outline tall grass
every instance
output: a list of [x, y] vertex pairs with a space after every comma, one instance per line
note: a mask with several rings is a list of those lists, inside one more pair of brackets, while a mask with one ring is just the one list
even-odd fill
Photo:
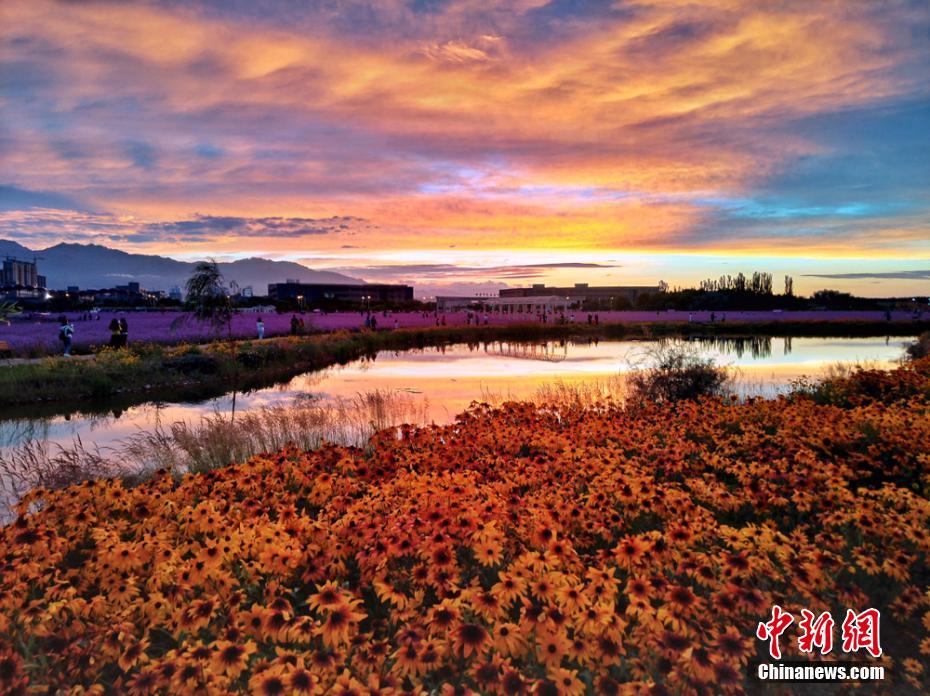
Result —
[[0, 456], [0, 522], [4, 519], [7, 512], [23, 494], [35, 488], [58, 489], [90, 480], [120, 476], [129, 473], [122, 463], [97, 446], [87, 447], [78, 436], [69, 448], [42, 440], [29, 440], [23, 445]]
[[160, 424], [150, 431], [141, 431], [110, 447], [87, 447], [78, 437], [69, 448], [35, 439], [0, 455], [0, 518], [26, 492], [35, 488], [60, 488], [97, 478], [122, 477], [131, 483], [144, 478], [152, 471], [166, 469], [178, 475], [202, 472], [244, 461], [257, 454], [279, 450], [290, 444], [306, 450], [316, 449], [325, 442], [353, 446], [364, 446], [375, 433], [407, 423], [426, 423], [429, 418], [429, 401], [402, 392], [383, 389], [358, 394], [351, 398], [300, 400], [290, 405], [280, 404], [258, 408], [234, 416], [216, 412], [195, 422], [179, 421], [166, 425]]
[[362, 447], [376, 432], [408, 423], [421, 423], [427, 420], [428, 404], [401, 392], [389, 390], [373, 390], [353, 397], [328, 400], [300, 400], [290, 405], [281, 404], [266, 406], [239, 414], [234, 418], [218, 413], [203, 417], [197, 422], [180, 421], [130, 436], [121, 446], [120, 452], [136, 466], [148, 469], [167, 469], [179, 472], [200, 472], [243, 461], [259, 453], [278, 450], [289, 444], [308, 450], [316, 449], [325, 442]]

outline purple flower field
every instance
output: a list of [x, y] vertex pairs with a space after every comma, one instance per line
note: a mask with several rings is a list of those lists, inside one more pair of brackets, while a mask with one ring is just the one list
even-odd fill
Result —
[[[83, 320], [79, 314], [66, 315], [75, 328], [74, 345], [80, 351], [106, 345], [110, 339], [109, 322], [114, 317], [126, 317], [129, 327], [129, 341], [172, 343], [210, 341], [215, 335], [211, 327], [188, 322], [175, 329], [171, 327], [180, 314], [176, 312], [100, 312], [99, 319]], [[0, 341], [8, 342], [17, 356], [26, 357], [49, 354], [59, 351], [57, 315], [36, 319], [15, 319], [7, 326], [0, 324]], [[830, 311], [772, 312], [768, 311], [725, 312], [726, 322], [810, 321], [814, 322], [883, 321], [886, 316], [880, 311], [848, 312]], [[665, 312], [633, 311], [597, 312], [601, 323], [613, 322], [636, 323], [660, 322], [705, 323], [710, 321], [710, 312], [669, 311]], [[364, 317], [357, 312], [323, 314], [301, 313], [307, 331], [322, 330], [358, 329], [364, 326]], [[436, 318], [432, 313], [424, 317], [421, 312], [377, 314], [378, 330], [392, 330], [396, 323], [399, 328], [436, 326]], [[266, 338], [289, 333], [291, 314], [263, 313]], [[256, 338], [256, 313], [241, 312], [235, 315], [232, 328], [235, 336], [241, 338]], [[531, 315], [501, 316], [489, 315], [489, 323], [495, 325], [539, 321]], [[466, 325], [466, 313], [461, 312], [445, 314], [446, 326]], [[894, 320], [907, 320], [912, 318], [911, 312], [901, 311], [892, 314]], [[587, 322], [587, 312], [575, 311], [575, 322]], [[722, 313], [717, 312], [718, 323]]]

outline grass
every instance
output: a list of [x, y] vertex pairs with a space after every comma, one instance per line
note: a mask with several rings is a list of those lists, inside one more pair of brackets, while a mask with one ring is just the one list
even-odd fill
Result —
[[771, 322], [746, 324], [733, 323], [708, 325], [684, 325], [677, 323], [570, 325], [517, 324], [505, 326], [425, 328], [375, 332], [335, 332], [303, 337], [285, 337], [254, 341], [217, 342], [203, 345], [167, 346], [141, 343], [128, 350], [102, 350], [93, 360], [77, 361], [64, 358], [48, 358], [32, 363], [0, 367], [0, 408], [45, 403], [71, 403], [127, 397], [148, 398], [190, 396], [214, 389], [249, 389], [284, 380], [298, 373], [346, 363], [385, 350], [404, 350], [461, 343], [477, 343], [494, 340], [523, 341], [577, 338], [654, 338], [668, 336], [708, 337], [721, 336], [826, 336], [912, 335], [930, 327], [929, 322], [857, 322], [827, 323], [805, 322]]

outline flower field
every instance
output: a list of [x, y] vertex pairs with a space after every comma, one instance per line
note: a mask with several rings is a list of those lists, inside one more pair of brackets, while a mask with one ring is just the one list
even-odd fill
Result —
[[[926, 358], [890, 372], [859, 371], [824, 390], [774, 401], [698, 401], [666, 405], [559, 407], [514, 402], [497, 409], [477, 405], [448, 426], [383, 431], [364, 449], [329, 446], [310, 453], [289, 449], [177, 481], [164, 473], [135, 488], [106, 480], [28, 496], [20, 508], [40, 507], [2, 530], [0, 580], [0, 688], [13, 693], [36, 689], [77, 693], [466, 693], [734, 693], [757, 691], [747, 665], [769, 652], [755, 632], [777, 604], [791, 613], [880, 609], [886, 693], [926, 691], [930, 650], [930, 363]], [[801, 659], [794, 625], [780, 639], [785, 659]]]

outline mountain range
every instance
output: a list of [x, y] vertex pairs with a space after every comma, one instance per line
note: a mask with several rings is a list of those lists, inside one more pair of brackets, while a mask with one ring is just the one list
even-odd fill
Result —
[[[175, 286], [183, 286], [197, 262], [185, 262], [162, 256], [131, 253], [92, 244], [61, 243], [42, 250], [32, 250], [14, 241], [0, 239], [0, 258], [11, 256], [21, 260], [38, 259], [38, 272], [46, 277], [50, 289], [64, 289], [70, 286], [95, 289], [113, 287], [135, 281], [148, 290], [167, 290]], [[293, 279], [308, 283], [358, 284], [364, 281], [335, 272], [313, 270], [298, 263], [257, 258], [248, 258], [229, 262], [218, 262], [219, 267], [227, 284], [234, 282], [241, 288], [251, 286], [257, 295], [265, 295], [268, 284]]]

